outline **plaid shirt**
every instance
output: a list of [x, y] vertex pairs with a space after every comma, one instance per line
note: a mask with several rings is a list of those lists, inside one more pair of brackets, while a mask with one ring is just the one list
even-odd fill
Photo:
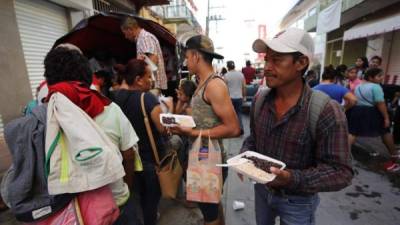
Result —
[[136, 41], [137, 54], [144, 54], [148, 53], [156, 55], [158, 58], [158, 63], [157, 65], [158, 69], [157, 73], [155, 77], [155, 88], [163, 89], [163, 90], [167, 89], [167, 78], [165, 70], [163, 55], [160, 46], [159, 42], [156, 37], [152, 34], [142, 29], [139, 34]]
[[282, 161], [287, 164], [287, 168], [292, 174], [292, 180], [289, 185], [282, 189], [294, 193], [315, 193], [325, 191], [333, 191], [341, 189], [350, 184], [353, 174], [351, 163], [351, 157], [349, 148], [347, 123], [346, 118], [339, 104], [331, 100], [322, 111], [318, 120], [316, 134], [316, 142], [312, 140], [311, 132], [309, 129], [308, 112], [308, 108], [312, 91], [308, 86], [304, 86], [302, 94], [297, 104], [286, 113], [281, 120], [277, 121], [274, 103], [274, 91], [272, 90], [266, 97], [264, 102], [257, 117], [257, 123], [254, 122], [254, 107], [252, 107], [250, 124], [251, 134], [245, 141], [242, 147], [241, 151], [252, 150]]

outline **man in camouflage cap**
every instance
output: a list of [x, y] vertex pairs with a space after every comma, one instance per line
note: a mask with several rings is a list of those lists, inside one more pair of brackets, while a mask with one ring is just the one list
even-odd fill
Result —
[[[192, 137], [192, 141], [199, 135], [201, 130], [203, 139], [202, 148], [208, 149], [208, 137], [218, 140], [223, 155], [224, 149], [222, 142], [222, 138], [234, 137], [239, 136], [240, 132], [239, 123], [230, 98], [226, 84], [220, 77], [216, 75], [213, 69], [212, 64], [213, 59], [223, 59], [222, 55], [216, 53], [211, 39], [203, 35], [196, 35], [189, 38], [184, 45], [185, 56], [189, 72], [199, 77], [199, 83], [192, 100], [192, 115], [196, 125], [196, 129], [188, 128], [184, 128], [180, 127], [172, 130], [174, 132]], [[199, 203], [199, 207], [204, 217], [205, 225], [220, 225], [224, 224], [222, 205], [220, 203], [216, 204], [210, 203]], [[223, 170], [223, 177], [226, 178], [227, 174], [227, 170]]]

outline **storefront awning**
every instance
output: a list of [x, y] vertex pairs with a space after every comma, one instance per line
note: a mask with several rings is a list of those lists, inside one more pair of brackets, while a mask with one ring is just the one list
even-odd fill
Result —
[[399, 13], [392, 15], [382, 18], [374, 20], [367, 21], [357, 24], [348, 30], [344, 32], [344, 36], [343, 37], [344, 41], [346, 41], [356, 39], [363, 38], [374, 35], [381, 34], [386, 32], [390, 32], [395, 30], [400, 29], [400, 13]]

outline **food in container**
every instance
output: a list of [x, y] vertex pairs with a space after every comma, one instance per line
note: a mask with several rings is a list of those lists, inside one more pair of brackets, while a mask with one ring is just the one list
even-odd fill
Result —
[[163, 126], [170, 127], [178, 126], [187, 127], [195, 127], [195, 123], [192, 117], [190, 116], [185, 115], [169, 114], [160, 114], [160, 121]]
[[263, 184], [267, 183], [275, 179], [276, 175], [272, 174], [269, 169], [272, 166], [282, 169], [286, 168], [286, 164], [280, 161], [261, 154], [256, 152], [251, 151], [247, 151], [227, 160], [227, 164], [233, 166], [229, 166], [239, 173], [249, 177], [250, 179]]

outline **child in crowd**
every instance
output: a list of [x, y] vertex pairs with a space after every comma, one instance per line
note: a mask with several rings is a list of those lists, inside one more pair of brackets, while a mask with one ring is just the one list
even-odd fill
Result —
[[346, 75], [348, 79], [348, 88], [354, 95], [354, 92], [357, 86], [361, 84], [361, 79], [359, 79], [357, 75], [357, 71], [358, 71], [356, 67], [349, 67], [346, 72]]
[[361, 56], [356, 59], [355, 66], [357, 69], [357, 74], [358, 78], [363, 79], [363, 77], [364, 73], [369, 66], [368, 61], [368, 60], [365, 56]]
[[176, 114], [191, 115], [191, 109], [190, 102], [193, 95], [196, 89], [196, 85], [193, 81], [189, 80], [182, 80], [180, 84], [178, 89], [176, 91], [178, 100], [176, 105], [174, 109], [174, 113]]

